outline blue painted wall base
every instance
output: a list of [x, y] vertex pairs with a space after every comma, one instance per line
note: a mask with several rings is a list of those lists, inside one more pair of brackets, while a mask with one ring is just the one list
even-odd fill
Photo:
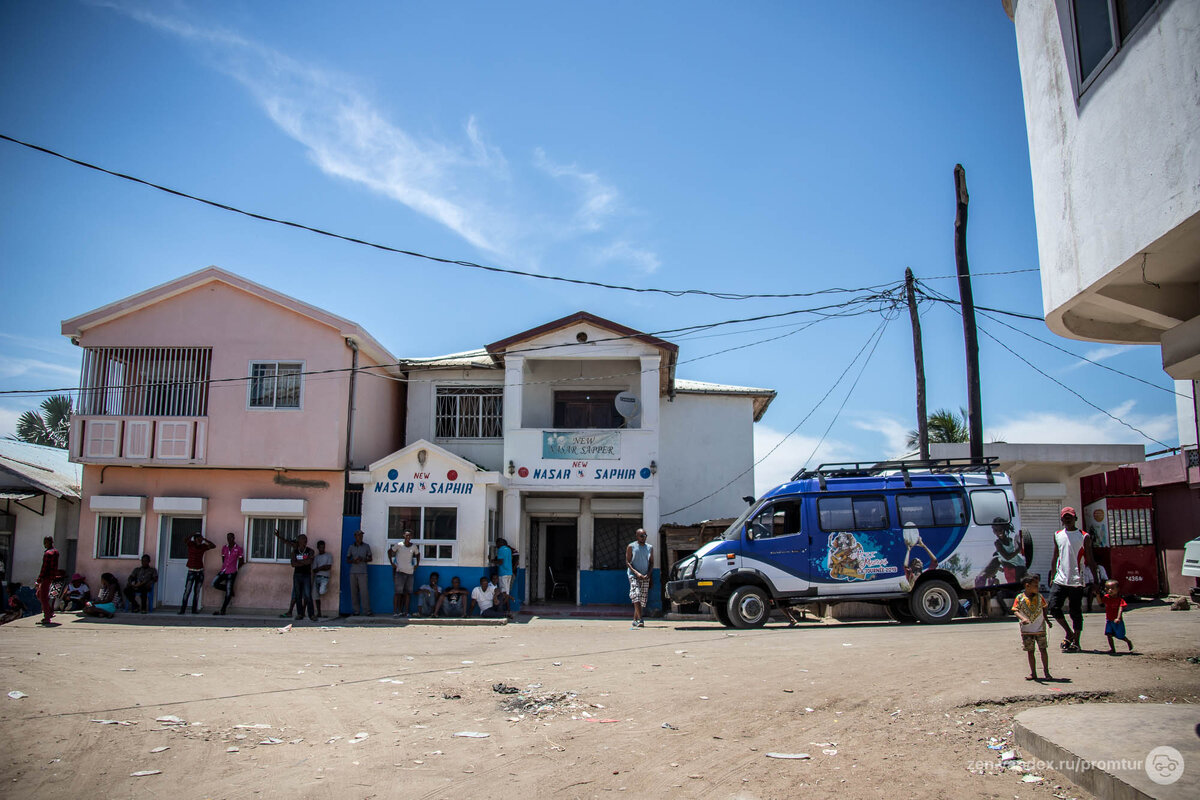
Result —
[[[591, 570], [580, 572], [580, 605], [598, 604], [609, 605], [630, 604], [629, 592], [630, 588], [627, 570]], [[659, 569], [652, 571], [650, 595], [646, 606], [649, 610], [662, 608], [661, 597], [661, 578]]]

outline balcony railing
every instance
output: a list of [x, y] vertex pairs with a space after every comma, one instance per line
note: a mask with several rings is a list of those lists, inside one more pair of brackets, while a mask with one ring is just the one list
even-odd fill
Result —
[[154, 417], [206, 417], [211, 363], [211, 347], [90, 347], [84, 349], [81, 377], [78, 413], [87, 416]]
[[143, 464], [205, 464], [207, 444], [207, 417], [120, 417], [89, 415], [83, 416], [75, 415], [71, 417], [70, 456], [72, 461], [86, 463]]

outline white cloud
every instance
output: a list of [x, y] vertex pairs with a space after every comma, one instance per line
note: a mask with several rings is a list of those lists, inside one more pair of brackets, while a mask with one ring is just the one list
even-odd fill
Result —
[[645, 274], [655, 273], [661, 265], [661, 261], [654, 252], [635, 246], [625, 240], [618, 240], [596, 252], [596, 260], [598, 264], [614, 262], [631, 264]]
[[0, 438], [6, 438], [15, 436], [17, 420], [23, 412], [31, 409], [23, 408], [14, 408], [8, 405], [0, 405]]
[[1100, 363], [1133, 349], [1132, 345], [1108, 345], [1087, 350], [1084, 354], [1084, 358], [1089, 361], [1081, 360], [1077, 361], [1068, 366], [1064, 371], [1072, 371], [1088, 365], [1088, 361]]
[[[186, 8], [178, 5], [176, 15], [166, 15], [140, 4], [101, 1], [96, 3], [195, 44], [225, 73], [245, 87], [280, 130], [305, 147], [309, 158], [323, 173], [351, 182], [396, 201], [446, 227], [476, 247], [495, 255], [536, 261], [542, 249], [575, 237], [607, 233], [615, 217], [623, 213], [618, 190], [594, 170], [552, 161], [541, 148], [535, 150], [528, 174], [515, 173], [500, 149], [490, 144], [477, 118], [468, 115], [460, 138], [438, 138], [412, 133], [378, 107], [352, 77], [299, 62], [288, 55], [229, 30], [183, 20]], [[547, 192], [533, 193], [534, 171], [551, 177], [569, 193], [570, 203], [550, 199]], [[657, 265], [656, 255], [627, 244], [624, 260], [647, 272]]]
[[911, 450], [907, 445], [907, 438], [911, 428], [892, 418], [878, 414], [871, 417], [853, 420], [852, 424], [859, 429], [880, 434], [883, 440], [883, 447], [879, 449], [889, 458], [904, 455]]
[[60, 382], [65, 380], [71, 383], [77, 383], [79, 375], [79, 366], [70, 367], [40, 359], [15, 357], [0, 353], [0, 379], [6, 379], [38, 376], [51, 377]]
[[777, 449], [755, 468], [755, 492], [757, 497], [769, 489], [787, 481], [806, 464], [811, 467], [824, 462], [849, 460], [854, 458], [854, 447], [844, 442], [827, 439], [818, 446], [818, 437], [793, 435], [780, 444], [786, 433], [757, 423], [754, 427], [754, 453], [757, 461], [778, 445]]
[[[1103, 413], [1078, 414], [1035, 411], [1011, 417], [1000, 417], [994, 426], [990, 424], [984, 435], [988, 441], [998, 439], [1011, 443], [1145, 444], [1152, 451], [1160, 446]], [[1130, 400], [1108, 410], [1113, 416], [1126, 421], [1155, 439], [1172, 445], [1178, 438], [1176, 418], [1173, 414], [1137, 414], [1135, 401]]]

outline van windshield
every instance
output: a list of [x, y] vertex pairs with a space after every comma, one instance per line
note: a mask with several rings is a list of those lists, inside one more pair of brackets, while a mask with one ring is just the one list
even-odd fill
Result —
[[749, 505], [746, 509], [725, 531], [720, 538], [727, 540], [736, 540], [741, 538], [743, 527], [746, 521], [759, 506], [757, 502]]

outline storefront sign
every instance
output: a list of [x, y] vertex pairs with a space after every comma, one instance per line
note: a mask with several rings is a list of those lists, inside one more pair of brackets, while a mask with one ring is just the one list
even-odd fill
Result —
[[579, 459], [620, 460], [620, 431], [543, 431], [542, 459]]

